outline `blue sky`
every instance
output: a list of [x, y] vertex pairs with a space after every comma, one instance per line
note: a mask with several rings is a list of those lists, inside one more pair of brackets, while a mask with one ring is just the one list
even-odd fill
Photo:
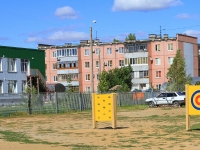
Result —
[[[160, 34], [160, 25], [161, 27], [162, 34], [169, 34], [170, 37], [175, 37], [177, 33], [185, 33], [200, 38], [200, 0], [121, 0], [1, 0], [0, 9], [0, 17], [1, 21], [0, 26], [0, 45], [30, 48], [37, 48], [37, 44], [43, 44], [62, 45], [65, 43], [78, 43], [82, 40], [89, 40], [90, 31], [89, 29], [92, 25], [93, 31], [93, 37], [105, 42], [111, 42], [115, 38], [124, 42], [125, 37], [130, 33], [134, 33], [138, 39], [147, 39], [149, 34]], [[92, 22], [96, 19], [96, 23]]]

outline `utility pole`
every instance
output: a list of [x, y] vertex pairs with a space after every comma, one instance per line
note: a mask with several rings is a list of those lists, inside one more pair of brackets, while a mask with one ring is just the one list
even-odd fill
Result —
[[92, 27], [90, 27], [90, 62], [91, 76], [91, 93], [94, 93], [94, 80], [93, 67], [93, 47], [92, 34]]

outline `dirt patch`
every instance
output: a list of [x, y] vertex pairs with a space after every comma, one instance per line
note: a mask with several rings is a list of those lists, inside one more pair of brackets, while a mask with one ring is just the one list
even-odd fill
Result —
[[[102, 122], [98, 123], [98, 129], [92, 129], [92, 117], [90, 112], [76, 113], [52, 115], [42, 115], [25, 117], [7, 118], [1, 118], [0, 121], [0, 141], [1, 149], [8, 150], [22, 150], [26, 149], [33, 150], [37, 149], [40, 150], [47, 150], [86, 149], [138, 149], [136, 150], [150, 149], [154, 150], [159, 149], [179, 149], [183, 150], [188, 149], [196, 150], [200, 149], [199, 134], [200, 133], [199, 128], [200, 121], [196, 118], [191, 118], [191, 126], [193, 126], [193, 130], [188, 133], [185, 129], [185, 108], [164, 108], [151, 108], [144, 110], [117, 112], [117, 129], [111, 129], [111, 122]], [[14, 142], [7, 142], [5, 135], [11, 132], [19, 139]], [[18, 132], [20, 135], [16, 136]]]

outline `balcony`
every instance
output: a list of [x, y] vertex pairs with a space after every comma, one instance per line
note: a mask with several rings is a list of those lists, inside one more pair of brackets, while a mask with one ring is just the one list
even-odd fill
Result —
[[135, 78], [130, 81], [135, 84], [139, 84], [144, 83], [142, 84], [146, 83], [149, 84], [149, 78]]
[[57, 70], [57, 74], [75, 74], [79, 72], [79, 70], [77, 69], [66, 69], [64, 70]]

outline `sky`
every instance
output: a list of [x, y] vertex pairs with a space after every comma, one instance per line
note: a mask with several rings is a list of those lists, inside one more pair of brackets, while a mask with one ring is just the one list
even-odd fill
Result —
[[90, 40], [90, 27], [92, 27], [92, 34], [94, 39], [98, 38], [102, 42], [112, 42], [114, 38], [123, 42], [129, 33], [135, 34], [137, 39], [140, 40], [147, 39], [149, 34], [167, 34], [171, 37], [175, 37], [177, 33], [185, 34], [198, 37], [200, 43], [200, 0], [0, 0], [0, 45], [6, 46], [30, 48], [36, 49], [39, 44], [62, 45], [66, 43], [78, 44], [82, 40]]

